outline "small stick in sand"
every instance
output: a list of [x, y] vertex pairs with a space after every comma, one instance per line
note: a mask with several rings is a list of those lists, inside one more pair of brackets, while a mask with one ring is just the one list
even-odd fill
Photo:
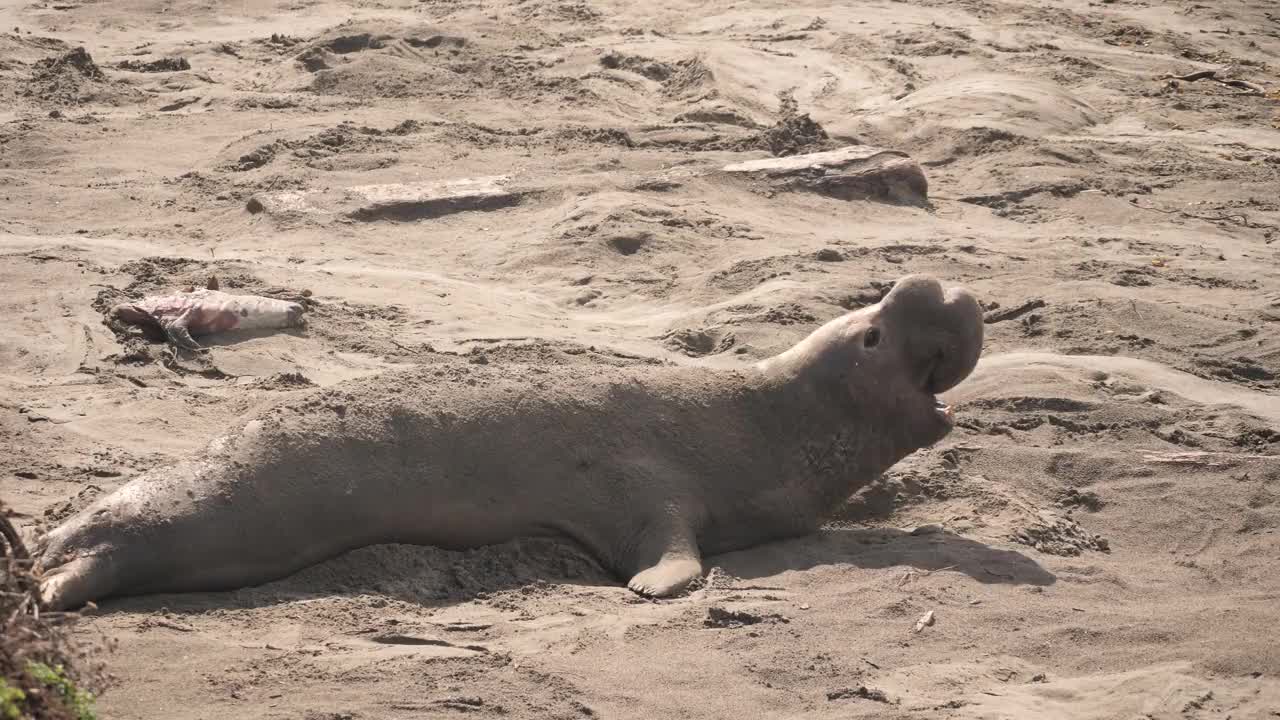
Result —
[[898, 583], [898, 587], [902, 587], [908, 582], [916, 577], [927, 577], [935, 573], [955, 569], [954, 565], [932, 570], [923, 571], [912, 568], [905, 571]]
[[1187, 75], [1177, 76], [1170, 74], [1163, 75], [1160, 79], [1165, 80], [1174, 80], [1188, 82], [1193, 82], [1205, 79], [1212, 80], [1220, 84], [1243, 90], [1243, 95], [1266, 95], [1265, 89], [1258, 85], [1243, 80], [1218, 78], [1215, 70], [1193, 72]]

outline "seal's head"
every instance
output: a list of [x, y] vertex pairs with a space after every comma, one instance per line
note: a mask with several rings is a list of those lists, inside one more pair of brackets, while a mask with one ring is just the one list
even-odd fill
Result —
[[847, 314], [825, 324], [798, 345], [761, 365], [762, 370], [793, 382], [799, 380], [831, 401], [841, 404], [869, 427], [890, 431], [886, 437], [898, 458], [939, 441], [949, 433], [954, 423], [951, 409], [939, 401], [936, 396], [959, 384], [976, 366], [983, 344], [983, 319], [980, 307], [972, 295], [960, 287], [944, 290], [937, 280], [923, 275], [911, 275], [898, 280], [890, 292], [878, 303]]

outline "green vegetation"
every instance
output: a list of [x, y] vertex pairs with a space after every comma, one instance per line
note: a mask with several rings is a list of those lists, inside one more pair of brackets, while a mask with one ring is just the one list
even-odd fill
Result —
[[11, 687], [4, 678], [0, 678], [0, 720], [21, 720], [23, 713], [22, 709], [26, 700], [26, 694], [20, 689]]
[[12, 684], [10, 679], [0, 677], [0, 720], [36, 720], [47, 717], [75, 720], [98, 720], [93, 704], [93, 694], [78, 687], [67, 675], [63, 667], [59, 665], [52, 666], [39, 662], [28, 662], [20, 684], [27, 686], [26, 690]]
[[96, 714], [93, 707], [93, 694], [77, 687], [73, 681], [67, 676], [62, 665], [51, 666], [38, 662], [28, 662], [26, 670], [33, 678], [58, 694], [64, 704], [76, 720], [96, 720]]
[[4, 507], [0, 503], [0, 720], [96, 720], [94, 692], [106, 687], [107, 677], [101, 662], [92, 657], [109, 647], [72, 641], [64, 626], [78, 615], [66, 613], [37, 613], [39, 578], [32, 571], [33, 562]]

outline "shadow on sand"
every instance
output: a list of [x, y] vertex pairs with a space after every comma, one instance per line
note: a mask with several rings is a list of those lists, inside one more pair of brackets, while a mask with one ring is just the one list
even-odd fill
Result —
[[[451, 551], [411, 545], [377, 545], [355, 550], [265, 585], [220, 592], [152, 595], [110, 600], [103, 604], [100, 613], [149, 611], [163, 607], [172, 612], [196, 614], [226, 608], [254, 608], [325, 597], [370, 595], [422, 605], [446, 606], [506, 591], [535, 592], [549, 584], [612, 588], [624, 593], [621, 580], [610, 575], [582, 549], [569, 542], [552, 539], [530, 538], [467, 551]], [[897, 529], [869, 528], [825, 528], [811, 535], [706, 558], [705, 567], [717, 566], [734, 577], [755, 581], [785, 572], [828, 566], [873, 569], [908, 566], [924, 570], [953, 569], [979, 582], [1045, 586], [1057, 579], [1033, 560], [1017, 552], [990, 547], [986, 544], [945, 532], [917, 535]]]
[[196, 336], [194, 339], [203, 347], [226, 347], [238, 345], [245, 342], [256, 340], [277, 335], [289, 335], [299, 338], [308, 338], [307, 328], [303, 327], [297, 328], [238, 329], [209, 335]]
[[921, 535], [893, 528], [842, 528], [828, 527], [803, 538], [773, 543], [709, 558], [708, 565], [715, 564], [731, 575], [746, 579], [765, 578], [787, 571], [804, 570], [819, 566], [842, 565], [863, 569], [878, 569], [907, 566], [923, 570], [951, 569], [965, 574], [979, 582], [1046, 586], [1054, 583], [1057, 578], [1035, 561], [1016, 551], [995, 548], [980, 542], [942, 531]]

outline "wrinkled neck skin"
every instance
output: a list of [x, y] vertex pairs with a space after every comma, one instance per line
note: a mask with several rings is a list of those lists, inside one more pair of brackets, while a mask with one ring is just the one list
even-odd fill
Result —
[[849, 378], [852, 373], [869, 372], [842, 357], [836, 337], [843, 329], [835, 323], [822, 328], [792, 348], [756, 365], [767, 393], [792, 425], [782, 430], [799, 448], [808, 471], [783, 482], [806, 485], [805, 489], [817, 502], [816, 511], [825, 515], [906, 456], [942, 438], [924, 436], [913, 420], [916, 400], [888, 383], [881, 385], [870, 378], [855, 385], [870, 389], [860, 393], [851, 392]]

